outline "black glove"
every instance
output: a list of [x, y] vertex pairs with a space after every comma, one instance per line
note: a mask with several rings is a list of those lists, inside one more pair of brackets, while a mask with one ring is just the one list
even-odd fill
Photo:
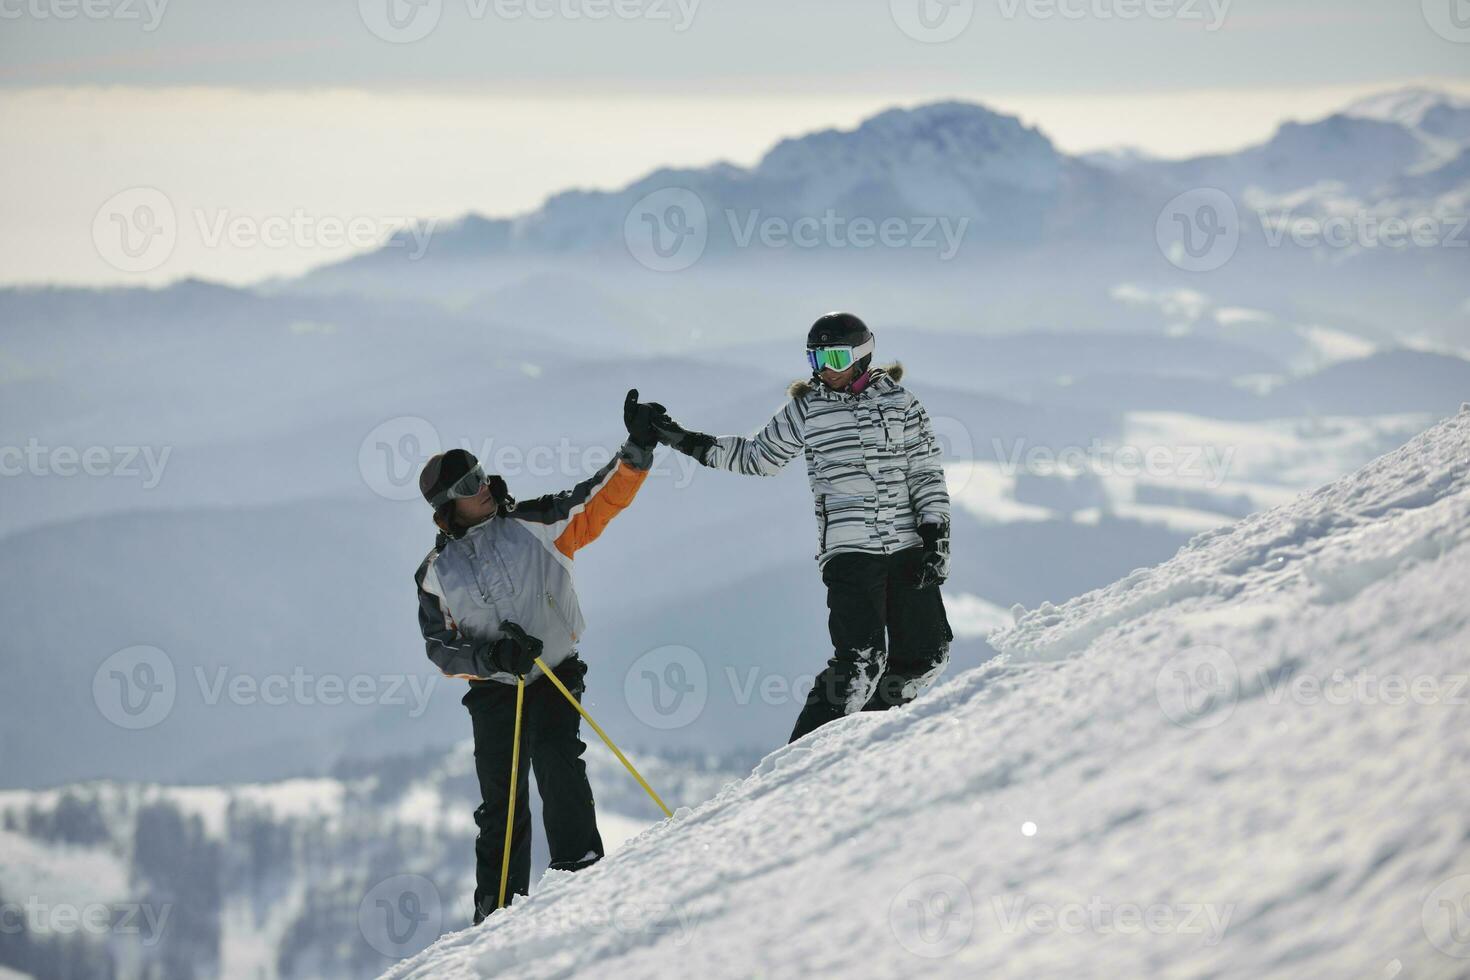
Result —
[[923, 543], [923, 555], [913, 584], [916, 589], [924, 589], [943, 585], [947, 579], [949, 567], [950, 547], [950, 526], [947, 522], [942, 524], [921, 524], [917, 531]]
[[647, 450], [653, 450], [659, 441], [655, 425], [655, 420], [666, 415], [665, 407], [657, 403], [638, 403], [638, 389], [629, 389], [624, 404], [624, 421], [631, 441], [640, 448]]
[[707, 452], [716, 442], [716, 438], [708, 434], [686, 430], [676, 422], [666, 412], [662, 412], [653, 421], [659, 442], [691, 457], [702, 464], [706, 463], [705, 456]]
[[529, 635], [518, 625], [509, 621], [502, 621], [499, 629], [506, 635], [492, 643], [489, 661], [494, 670], [521, 676], [529, 673], [543, 649], [542, 641]]

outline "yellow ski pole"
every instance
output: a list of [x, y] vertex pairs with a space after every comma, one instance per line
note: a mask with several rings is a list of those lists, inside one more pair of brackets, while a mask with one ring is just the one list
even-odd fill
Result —
[[509, 800], [497, 908], [505, 907], [506, 892], [511, 850], [512, 835], [518, 783], [519, 746], [521, 727], [525, 680], [523, 676], [518, 678], [512, 759], [510, 778]]
[[635, 779], [646, 791], [667, 817], [672, 817], [672, 812], [632, 764], [617, 747], [603, 729], [599, 726], [562, 682], [538, 656], [535, 661], [545, 675], [570, 702], [602, 739]]

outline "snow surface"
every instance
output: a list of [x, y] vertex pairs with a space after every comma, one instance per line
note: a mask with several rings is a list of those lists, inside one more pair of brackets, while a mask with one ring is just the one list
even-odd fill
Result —
[[1351, 476], [1276, 509], [1198, 537], [1171, 560], [1054, 608], [1047, 603], [989, 639], [1001, 656], [951, 679], [905, 710], [851, 717], [766, 757], [748, 778], [635, 838], [603, 863], [575, 876], [549, 874], [536, 895], [398, 965], [389, 977], [562, 976], [895, 976], [918, 972], [960, 976], [1462, 977], [1470, 973], [1470, 942], [1456, 910], [1470, 908], [1470, 739], [1464, 682], [1469, 667], [1470, 404], [1464, 411]]

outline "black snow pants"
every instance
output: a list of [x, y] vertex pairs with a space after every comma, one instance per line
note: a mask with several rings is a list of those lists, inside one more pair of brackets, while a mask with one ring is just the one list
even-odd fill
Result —
[[922, 547], [887, 555], [845, 553], [829, 559], [822, 572], [828, 591], [829, 627], [834, 653], [826, 668], [818, 675], [790, 737], [793, 742], [826, 723], [859, 710], [883, 710], [909, 702], [934, 682], [947, 664], [952, 635], [938, 586], [919, 590], [913, 586], [923, 555]]
[[[574, 871], [601, 859], [605, 851], [597, 827], [594, 801], [582, 756], [586, 747], [579, 734], [580, 714], [548, 680], [540, 677], [526, 686], [523, 705], [520, 762], [507, 889], [507, 903], [513, 894], [528, 894], [531, 858], [531, 833], [528, 791], [529, 771], [534, 769], [540, 797], [552, 868]], [[475, 916], [476, 924], [497, 907], [508, 804], [517, 688], [498, 682], [475, 683], [462, 702], [469, 710], [473, 725], [475, 764], [483, 802], [477, 811]], [[580, 701], [585, 689], [586, 663], [573, 656], [556, 667], [555, 674]]]

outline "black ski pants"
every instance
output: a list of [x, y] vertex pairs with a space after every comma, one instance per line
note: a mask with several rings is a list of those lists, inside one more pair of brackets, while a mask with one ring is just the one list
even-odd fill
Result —
[[818, 675], [789, 740], [794, 741], [828, 722], [860, 710], [883, 710], [909, 702], [934, 682], [947, 664], [952, 635], [938, 586], [917, 590], [914, 585], [923, 555], [922, 547], [886, 555], [851, 553], [830, 558], [821, 572], [828, 589], [829, 629], [834, 652], [825, 669]]
[[[552, 868], [577, 871], [603, 857], [604, 846], [597, 828], [594, 800], [582, 757], [586, 747], [579, 734], [580, 714], [547, 678], [540, 678], [526, 685], [522, 717], [520, 762], [507, 889], [507, 903], [513, 894], [528, 894], [531, 857], [529, 773], [534, 768]], [[475, 764], [483, 802], [477, 811], [475, 916], [476, 924], [497, 907], [507, 814], [516, 702], [516, 687], [498, 682], [475, 683], [462, 702], [469, 710], [473, 724]], [[556, 667], [555, 674], [580, 701], [585, 689], [586, 663], [573, 656]]]

